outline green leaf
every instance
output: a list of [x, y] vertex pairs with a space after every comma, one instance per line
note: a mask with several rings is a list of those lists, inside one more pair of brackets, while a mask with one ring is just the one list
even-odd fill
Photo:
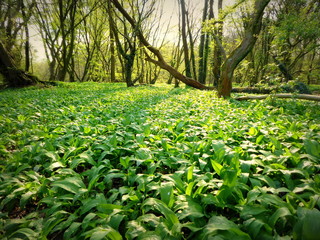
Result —
[[193, 175], [194, 165], [193, 165], [189, 167], [187, 174], [187, 181], [189, 182], [193, 180]]
[[[175, 211], [179, 210], [178, 213], [179, 211], [179, 219], [183, 219], [187, 217], [190, 217], [190, 219], [202, 218], [204, 216], [203, 209], [203, 208], [200, 203], [199, 203], [195, 200], [189, 196], [185, 196], [187, 197], [185, 199], [181, 197], [180, 201], [178, 201], [176, 202]], [[181, 211], [183, 212], [180, 213], [180, 211]]]
[[244, 224], [248, 230], [251, 236], [253, 236], [253, 237], [255, 240], [260, 233], [261, 231], [261, 228], [266, 227], [267, 227], [267, 224], [262, 221], [261, 219], [251, 218], [244, 222]]
[[98, 227], [91, 231], [92, 233], [90, 239], [91, 240], [101, 240], [105, 238], [106, 237], [108, 237], [108, 239], [115, 240], [121, 240], [122, 238], [120, 234], [121, 233], [119, 233], [113, 229], [109, 227], [110, 228], [106, 228]]
[[179, 224], [179, 220], [178, 218], [173, 211], [169, 209], [165, 203], [160, 200], [153, 198], [148, 198], [142, 205], [142, 207], [148, 206], [159, 211], [162, 215], [163, 214], [168, 221], [170, 225], [169, 225], [171, 230], [174, 226]]
[[74, 233], [82, 226], [82, 223], [78, 222], [73, 222], [70, 226], [64, 233], [64, 238], [67, 239], [71, 238]]
[[[32, 240], [37, 238], [38, 234], [31, 229], [29, 228], [21, 228], [19, 229], [9, 236], [9, 239], [28, 239]], [[21, 235], [25, 237], [23, 238], [21, 238]]]
[[137, 157], [142, 160], [152, 159], [152, 157], [150, 149], [146, 148], [141, 148], [137, 150]]
[[249, 131], [248, 132], [249, 135], [253, 136], [257, 135], [259, 131], [254, 127], [250, 127]]
[[92, 158], [92, 156], [88, 153], [90, 152], [84, 152], [79, 155], [80, 159], [86, 160], [84, 161], [94, 166], [98, 165], [97, 164]]
[[292, 215], [288, 208], [284, 207], [277, 209], [271, 217], [270, 217], [268, 222], [271, 227], [274, 228], [275, 225], [279, 218], [285, 217], [286, 216], [290, 216]]
[[191, 196], [193, 187], [195, 184], [195, 182], [190, 182], [187, 186], [186, 191], [187, 192], [185, 192], [187, 196]]
[[174, 203], [173, 187], [171, 183], [162, 183], [160, 189], [160, 193], [161, 201], [163, 201], [170, 209]]
[[81, 192], [80, 193], [81, 188], [85, 188], [86, 187], [80, 178], [74, 177], [70, 177], [63, 180], [60, 180], [52, 183], [52, 186], [57, 188], [61, 188], [72, 193], [76, 194], [80, 194]]
[[304, 146], [307, 153], [308, 154], [317, 158], [320, 158], [320, 146], [319, 142], [318, 142], [314, 140], [305, 139], [304, 142]]
[[294, 227], [293, 232], [293, 239], [296, 240], [315, 240], [319, 238], [320, 220], [319, 222], [320, 216], [320, 211], [316, 209], [297, 208], [298, 221]]
[[35, 193], [31, 191], [29, 191], [25, 193], [21, 196], [20, 203], [20, 207], [23, 207], [21, 208], [25, 207], [25, 204], [26, 206], [28, 200], [34, 195], [35, 195]]
[[203, 232], [203, 236], [205, 239], [209, 239], [212, 237], [217, 236], [219, 235], [219, 231], [226, 231], [232, 233], [232, 235], [235, 235], [233, 239], [250, 240], [251, 240], [250, 236], [239, 229], [237, 225], [223, 216], [214, 216], [212, 217], [211, 217], [208, 223], [204, 228]]
[[223, 178], [223, 184], [231, 188], [235, 186], [237, 182], [237, 171], [234, 169], [222, 169], [220, 173], [221, 175], [222, 180]]
[[181, 192], [185, 193], [185, 184], [181, 179], [179, 175], [175, 173], [176, 174], [174, 174], [171, 176], [169, 177], [172, 178], [175, 185]]
[[220, 176], [222, 168], [223, 168], [223, 166], [217, 162], [213, 160], [211, 160], [211, 162], [212, 166], [216, 173]]

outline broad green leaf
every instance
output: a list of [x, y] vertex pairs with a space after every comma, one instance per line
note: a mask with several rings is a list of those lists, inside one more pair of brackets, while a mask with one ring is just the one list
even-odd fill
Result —
[[98, 205], [97, 208], [100, 212], [103, 212], [109, 214], [114, 210], [117, 209], [123, 209], [123, 206], [119, 205], [111, 204], [106, 204], [102, 203]]
[[90, 239], [91, 240], [101, 240], [106, 238], [104, 237], [108, 237], [108, 239], [115, 240], [121, 240], [122, 238], [119, 232], [116, 231], [110, 227], [106, 228], [101, 227], [97, 227], [90, 232], [92, 233]]
[[189, 182], [193, 180], [193, 175], [194, 165], [193, 165], [188, 168], [187, 177], [187, 181]]
[[231, 188], [235, 186], [237, 182], [237, 171], [235, 169], [231, 169], [225, 168], [223, 169], [222, 169], [220, 173], [223, 180], [223, 184]]
[[81, 208], [80, 215], [82, 215], [86, 213], [91, 210], [91, 209], [97, 207], [100, 203], [101, 205], [101, 200], [97, 199], [85, 199], [83, 202], [83, 206]]
[[308, 154], [317, 158], [320, 158], [320, 143], [314, 140], [305, 139], [304, 142], [304, 146], [307, 153]]
[[53, 162], [57, 162], [59, 160], [59, 156], [54, 152], [46, 152], [45, 155], [50, 158]]
[[170, 225], [169, 225], [171, 229], [176, 225], [180, 224], [179, 223], [179, 219], [178, 218], [173, 211], [168, 208], [165, 203], [160, 200], [153, 198], [149, 198], [142, 204], [143, 208], [144, 206], [148, 206], [159, 211], [162, 215], [163, 214], [168, 221]]
[[150, 149], [146, 148], [141, 148], [137, 150], [137, 157], [142, 160], [152, 159], [152, 157]]
[[20, 203], [20, 207], [23, 207], [21, 208], [25, 207], [25, 204], [26, 206], [28, 200], [33, 196], [35, 195], [35, 193], [31, 191], [29, 191], [25, 193], [21, 196]]
[[276, 223], [278, 220], [278, 219], [286, 216], [290, 216], [292, 215], [288, 208], [284, 207], [277, 209], [271, 217], [270, 217], [268, 222], [271, 227], [273, 228], [276, 224]]
[[269, 210], [260, 205], [250, 205], [248, 204], [243, 207], [240, 213], [240, 216], [245, 219], [250, 218], [254, 216], [259, 215], [268, 211]]
[[[9, 236], [9, 239], [29, 239], [31, 240], [36, 239], [38, 234], [31, 229], [29, 228], [21, 228], [19, 229]], [[21, 238], [21, 235], [25, 237]]]
[[187, 196], [191, 196], [192, 195], [192, 191], [195, 184], [195, 182], [190, 182], [187, 186], [186, 191], [187, 192], [185, 192]]
[[90, 153], [91, 152], [84, 152], [79, 155], [80, 159], [82, 159], [86, 161], [88, 163], [94, 166], [98, 165], [97, 164], [93, 159]]
[[84, 230], [88, 229], [86, 228], [91, 224], [89, 223], [94, 223], [93, 219], [97, 216], [96, 214], [91, 212], [92, 213], [88, 213], [84, 218], [81, 224], [82, 229]]
[[71, 238], [72, 235], [79, 230], [82, 225], [82, 223], [78, 222], [73, 222], [70, 226], [64, 233], [64, 238], [67, 239]]
[[170, 209], [174, 203], [173, 187], [171, 183], [162, 183], [160, 189], [160, 193], [161, 201], [163, 201]]
[[265, 224], [261, 219], [254, 218], [250, 218], [244, 222], [244, 224], [248, 230], [248, 231], [253, 238], [256, 239], [260, 232], [262, 228], [267, 226], [266, 222]]
[[293, 232], [293, 239], [296, 240], [314, 240], [318, 239], [319, 235], [320, 223], [319, 218], [320, 220], [320, 211], [316, 209], [297, 208], [299, 209], [297, 209], [298, 220], [294, 227]]
[[[175, 207], [175, 211], [179, 210], [179, 219], [183, 219], [187, 217], [190, 217], [190, 219], [202, 218], [204, 216], [203, 209], [200, 203], [193, 199], [189, 196], [186, 196], [186, 198], [181, 198], [180, 201], [177, 201]], [[180, 211], [181, 211], [183, 212], [180, 213]]]
[[217, 162], [213, 160], [211, 160], [211, 162], [212, 166], [216, 173], [220, 176], [222, 168], [223, 168], [223, 166]]
[[72, 193], [76, 194], [80, 194], [81, 192], [81, 188], [85, 189], [84, 188], [86, 187], [80, 178], [74, 177], [70, 177], [63, 180], [60, 180], [52, 183], [53, 188], [54, 187], [61, 188]]
[[185, 184], [181, 179], [179, 175], [175, 173], [176, 174], [174, 174], [171, 176], [169, 177], [172, 178], [175, 185], [181, 192], [185, 193]]
[[251, 239], [249, 235], [240, 230], [236, 224], [226, 218], [222, 216], [215, 216], [211, 217], [208, 223], [204, 228], [203, 232], [203, 236], [206, 240], [213, 237], [219, 235], [219, 231], [226, 231], [231, 233], [234, 235], [234, 239], [246, 239], [250, 240]]

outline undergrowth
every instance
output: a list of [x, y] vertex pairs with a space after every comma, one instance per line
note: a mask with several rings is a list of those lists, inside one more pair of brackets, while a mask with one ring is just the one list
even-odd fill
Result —
[[320, 104], [305, 101], [268, 99], [264, 101], [241, 102], [218, 99], [214, 92], [172, 88], [164, 85], [149, 87], [126, 88], [121, 84], [76, 83], [64, 84], [48, 89], [32, 89], [7, 90], [0, 93], [0, 239], [232, 239], [317, 239], [320, 219], [320, 177], [319, 173], [320, 149]]

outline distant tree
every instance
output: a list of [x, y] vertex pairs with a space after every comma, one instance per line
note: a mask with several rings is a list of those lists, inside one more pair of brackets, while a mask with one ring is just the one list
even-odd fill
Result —
[[[199, 50], [198, 72], [199, 82], [206, 85], [208, 59], [209, 53], [209, 45], [211, 38], [210, 39], [210, 34], [209, 32], [205, 30], [204, 26], [205, 22], [214, 18], [213, 8], [214, 0], [205, 0], [204, 3], [203, 13], [202, 20], [202, 31], [200, 39]], [[216, 57], [214, 61], [218, 60], [216, 59]]]
[[274, 61], [278, 67], [286, 82], [293, 79], [306, 71], [308, 76], [311, 69], [312, 72], [312, 67], [305, 61], [308, 56], [314, 61], [313, 57], [314, 53], [318, 52], [320, 47], [320, 34], [319, 30], [320, 8], [320, 2], [317, 0], [283, 0], [272, 3], [272, 15], [274, 19], [272, 33], [274, 36], [272, 43], [272, 48], [271, 50]]

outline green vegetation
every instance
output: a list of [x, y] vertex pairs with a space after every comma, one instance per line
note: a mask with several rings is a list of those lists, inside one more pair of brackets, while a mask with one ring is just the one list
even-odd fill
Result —
[[123, 84], [100, 84], [94, 83], [63, 84], [49, 89], [29, 89], [9, 90], [0, 92], [0, 239], [7, 239], [247, 239], [317, 239], [320, 221], [320, 161], [320, 104], [303, 101], [269, 99], [265, 101], [239, 102], [218, 99], [214, 92], [185, 89], [173, 89], [167, 86], [125, 88]]

